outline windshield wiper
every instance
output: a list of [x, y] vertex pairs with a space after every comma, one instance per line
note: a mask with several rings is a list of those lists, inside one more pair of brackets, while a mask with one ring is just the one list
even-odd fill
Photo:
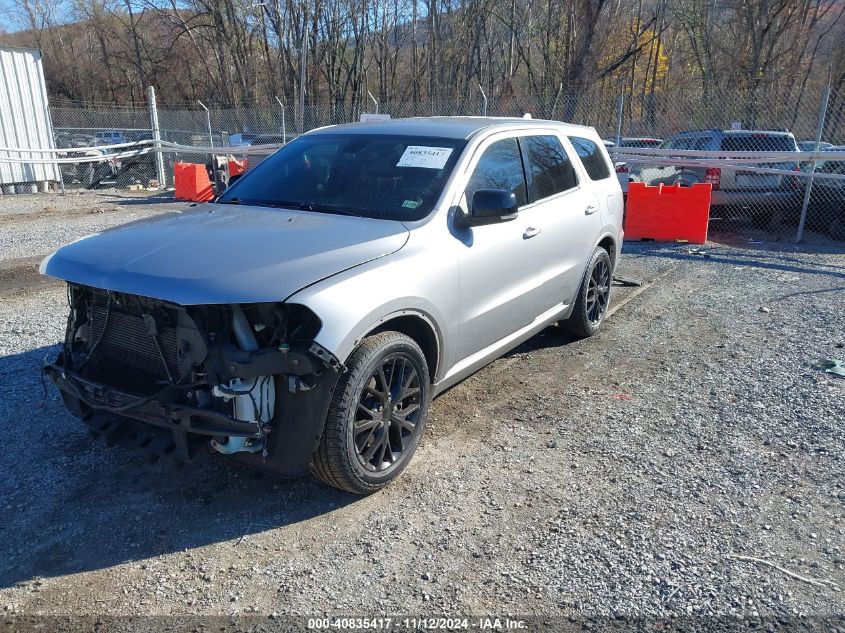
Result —
[[263, 201], [245, 200], [236, 197], [228, 200], [219, 200], [218, 204], [226, 204], [261, 207], [274, 208], [280, 208], [286, 205]]
[[357, 214], [341, 207], [325, 204], [318, 204], [307, 202], [302, 202], [291, 205], [291, 208], [316, 212], [331, 213], [352, 216], [357, 216], [360, 214]]
[[270, 201], [245, 200], [237, 197], [227, 200], [220, 200], [219, 203], [224, 204], [265, 207], [272, 208], [286, 208], [291, 209], [325, 213], [331, 213], [358, 217], [360, 215], [344, 208], [332, 205], [307, 202], [278, 200]]

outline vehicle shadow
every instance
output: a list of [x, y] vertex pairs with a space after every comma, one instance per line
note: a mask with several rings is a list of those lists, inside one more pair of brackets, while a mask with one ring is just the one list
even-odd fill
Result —
[[[231, 547], [247, 550], [250, 535], [292, 525], [331, 512], [361, 498], [323, 486], [309, 476], [294, 480], [283, 480], [250, 470], [220, 456], [203, 458], [187, 466], [166, 459], [149, 465], [141, 452], [92, 442], [83, 424], [66, 412], [54, 386], [41, 383], [39, 370], [45, 357], [55, 355], [58, 345], [0, 357], [0, 376], [10, 397], [0, 405], [0, 427], [3, 433], [4, 450], [0, 452], [0, 575], [0, 589], [36, 579], [95, 570], [231, 540]], [[278, 547], [297, 548], [295, 531], [279, 535]]]
[[502, 358], [507, 358], [519, 356], [544, 349], [557, 348], [580, 341], [581, 339], [565, 332], [555, 324], [547, 327], [519, 345], [503, 355]]

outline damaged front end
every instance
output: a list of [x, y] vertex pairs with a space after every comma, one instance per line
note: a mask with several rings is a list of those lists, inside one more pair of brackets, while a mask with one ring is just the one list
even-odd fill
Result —
[[332, 392], [343, 367], [333, 355], [313, 341], [322, 324], [312, 312], [301, 305], [277, 303], [234, 305], [182, 306], [167, 301], [68, 284], [70, 310], [64, 346], [55, 362], [44, 365], [44, 372], [59, 388], [67, 408], [87, 424], [94, 435], [109, 442], [137, 446], [156, 456], [168, 455], [188, 462], [204, 451], [233, 455], [237, 459], [288, 477], [306, 473], [312, 453], [316, 449]]

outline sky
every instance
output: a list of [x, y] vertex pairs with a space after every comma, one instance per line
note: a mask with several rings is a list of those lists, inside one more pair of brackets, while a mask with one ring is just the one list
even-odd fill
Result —
[[13, 9], [16, 3], [15, 0], [0, 0], [0, 32], [10, 32], [16, 28], [12, 21], [12, 15]]

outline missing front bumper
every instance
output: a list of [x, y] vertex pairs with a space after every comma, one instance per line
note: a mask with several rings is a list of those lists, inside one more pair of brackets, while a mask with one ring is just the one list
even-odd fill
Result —
[[55, 364], [47, 364], [42, 371], [60, 389], [64, 401], [69, 410], [87, 424], [94, 433], [103, 436], [110, 443], [121, 443], [148, 449], [157, 454], [167, 454], [185, 461], [193, 461], [198, 447], [206, 442], [202, 436], [216, 438], [234, 437], [241, 438], [259, 438], [263, 435], [259, 422], [238, 420], [221, 412], [176, 404], [165, 404], [152, 399], [123, 391], [84, 378]]

